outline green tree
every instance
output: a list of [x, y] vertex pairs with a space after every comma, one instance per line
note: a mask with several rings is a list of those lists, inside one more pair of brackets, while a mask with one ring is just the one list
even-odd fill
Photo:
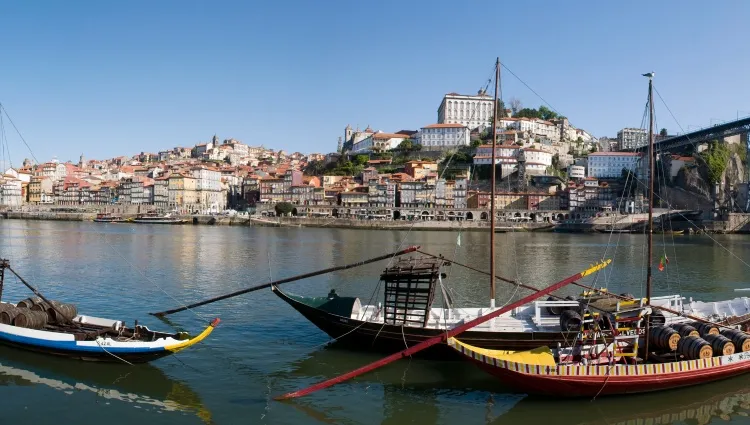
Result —
[[358, 165], [366, 165], [369, 160], [369, 156], [367, 155], [359, 155], [355, 156], [355, 164]]
[[280, 216], [285, 215], [291, 214], [294, 209], [294, 205], [288, 202], [278, 202], [274, 207], [276, 214]]
[[470, 146], [473, 148], [477, 148], [479, 146], [483, 144], [483, 140], [481, 139], [477, 139], [473, 141], [472, 141]]
[[323, 174], [325, 172], [326, 168], [323, 161], [310, 161], [305, 167], [303, 171], [305, 174], [314, 176]]
[[727, 166], [731, 153], [726, 144], [713, 140], [707, 150], [701, 153], [701, 156], [706, 163], [708, 170], [708, 179], [711, 184], [715, 184], [719, 182]]
[[515, 117], [520, 118], [540, 118], [540, 115], [538, 110], [531, 108], [523, 108], [516, 113]]
[[414, 142], [410, 139], [405, 139], [398, 145], [397, 149], [398, 149], [402, 151], [411, 151], [413, 148]]
[[662, 136], [667, 136], [668, 134], [668, 132], [666, 128], [662, 128], [659, 133], [661, 137]]
[[547, 106], [541, 105], [543, 106], [540, 106], [538, 111], [539, 115], [540, 118], [546, 120], [552, 120], [557, 118], [558, 114], [555, 112], [546, 107]]

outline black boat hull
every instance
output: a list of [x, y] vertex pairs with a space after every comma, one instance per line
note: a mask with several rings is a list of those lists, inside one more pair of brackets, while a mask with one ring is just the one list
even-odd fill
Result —
[[[441, 329], [411, 327], [368, 322], [330, 313], [303, 303], [285, 294], [276, 287], [272, 287], [273, 292], [321, 330], [337, 341], [337, 345], [349, 348], [387, 353], [397, 352], [443, 333]], [[467, 331], [461, 334], [461, 340], [467, 343], [481, 348], [505, 350], [527, 350], [542, 346], [557, 347], [558, 342], [564, 344], [566, 339], [569, 341], [575, 338], [576, 332], [564, 333], [559, 331], [553, 332], [503, 332]], [[444, 344], [438, 344], [424, 351], [425, 357], [437, 356], [441, 358], [457, 358], [456, 351]]]

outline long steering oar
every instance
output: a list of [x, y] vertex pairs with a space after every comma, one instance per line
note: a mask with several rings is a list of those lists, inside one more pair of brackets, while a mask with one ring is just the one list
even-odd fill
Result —
[[606, 260], [587, 269], [515, 302], [488, 314], [479, 317], [471, 321], [456, 327], [404, 350], [357, 369], [298, 391], [285, 394], [274, 398], [278, 400], [297, 398], [318, 391], [371, 371], [405, 357], [416, 353], [446, 340], [487, 321], [557, 290], [575, 281], [602, 269], [612, 261]]
[[271, 287], [272, 286], [308, 278], [337, 271], [361, 266], [367, 264], [388, 259], [417, 251], [421, 247], [417, 246], [413, 246], [403, 250], [362, 261], [355, 263], [333, 267], [317, 271], [278, 280], [237, 291], [192, 304], [177, 308], [160, 312], [150, 314], [158, 317], [162, 317], [189, 309], [201, 306], [251, 292]]

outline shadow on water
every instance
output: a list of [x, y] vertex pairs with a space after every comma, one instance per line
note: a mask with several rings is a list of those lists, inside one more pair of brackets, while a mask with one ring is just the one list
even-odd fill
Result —
[[[615, 397], [603, 397], [593, 401], [589, 399], [540, 399], [512, 393], [499, 382], [485, 374], [472, 365], [461, 362], [439, 362], [407, 358], [390, 366], [357, 378], [357, 384], [365, 386], [373, 395], [382, 393], [384, 418], [380, 424], [394, 424], [409, 423], [434, 424], [442, 422], [446, 400], [467, 400], [473, 404], [485, 405], [483, 423], [496, 425], [507, 424], [547, 425], [553, 420], [556, 425], [575, 425], [604, 424], [621, 425], [688, 423], [703, 425], [715, 420], [728, 421], [750, 421], [750, 387], [747, 383], [747, 375], [705, 385], [657, 393]], [[331, 347], [327, 347], [291, 364], [280, 376], [293, 377], [295, 386], [309, 384], [333, 377], [377, 359], [378, 355], [365, 355]], [[312, 404], [306, 398], [283, 402], [320, 423], [357, 423], [338, 416], [336, 408], [328, 409]]]
[[77, 392], [90, 392], [109, 401], [117, 401], [154, 409], [163, 412], [181, 412], [196, 414], [205, 424], [213, 424], [211, 412], [204, 406], [198, 394], [184, 383], [170, 378], [159, 369], [146, 363], [133, 366], [114, 364], [93, 364], [62, 359], [0, 346], [0, 386], [15, 385], [21, 386], [40, 385], [69, 394]]

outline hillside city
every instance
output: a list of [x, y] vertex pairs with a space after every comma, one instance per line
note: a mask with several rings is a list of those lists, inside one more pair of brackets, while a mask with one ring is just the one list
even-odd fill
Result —
[[[80, 158], [79, 163], [52, 161], [36, 164], [27, 159], [21, 167], [6, 169], [0, 182], [0, 205], [12, 208], [26, 205], [47, 206], [94, 207], [105, 205], [136, 206], [161, 212], [172, 211], [182, 214], [211, 214], [228, 210], [251, 210], [272, 216], [278, 203], [292, 204], [291, 214], [303, 216], [335, 216], [345, 218], [378, 218], [481, 219], [465, 209], [488, 209], [491, 156], [491, 128], [495, 105], [492, 97], [480, 90], [476, 95], [445, 94], [437, 110], [437, 122], [414, 130], [386, 131], [345, 127], [335, 152], [305, 154], [250, 146], [232, 138], [221, 140], [217, 137], [190, 147], [177, 147], [155, 153], [146, 152], [103, 160]], [[502, 210], [593, 211], [611, 210], [615, 205], [623, 170], [637, 171], [640, 155], [629, 150], [647, 144], [647, 131], [635, 128], [623, 128], [615, 138], [596, 138], [544, 106], [538, 109], [524, 108], [513, 98], [509, 107], [498, 101], [496, 160], [499, 182], [495, 208]], [[693, 157], [672, 157], [668, 168], [674, 171], [691, 164]]]

